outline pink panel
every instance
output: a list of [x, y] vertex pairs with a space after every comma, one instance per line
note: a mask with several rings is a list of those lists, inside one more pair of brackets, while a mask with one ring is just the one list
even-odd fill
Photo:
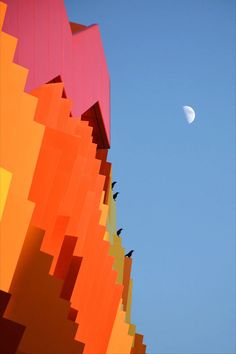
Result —
[[[73, 34], [70, 27], [63, 0], [2, 0], [9, 5], [6, 16], [3, 28], [3, 30], [13, 35], [19, 39], [14, 61], [29, 69], [29, 74], [26, 86], [26, 91], [29, 92], [43, 84], [49, 82], [59, 75], [64, 84], [67, 97], [73, 100], [72, 112], [73, 116], [80, 116], [91, 107], [98, 102], [101, 113], [102, 122], [98, 123], [103, 142], [103, 147], [109, 147], [110, 141], [110, 81], [98, 25], [93, 25], [88, 27], [78, 26], [78, 32]], [[76, 30], [76, 24], [72, 28]]]

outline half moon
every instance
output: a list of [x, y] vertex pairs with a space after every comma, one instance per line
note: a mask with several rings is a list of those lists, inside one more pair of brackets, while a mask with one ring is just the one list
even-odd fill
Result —
[[188, 106], [183, 106], [183, 108], [186, 118], [187, 122], [190, 124], [194, 121], [195, 117], [195, 112], [192, 107]]

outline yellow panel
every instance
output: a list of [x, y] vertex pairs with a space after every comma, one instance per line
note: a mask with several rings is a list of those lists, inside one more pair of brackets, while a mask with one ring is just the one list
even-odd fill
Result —
[[0, 289], [5, 291], [9, 291], [10, 284], [14, 273], [25, 237], [33, 210], [34, 206], [34, 203], [27, 201], [22, 200], [16, 196], [11, 194], [11, 188], [7, 199], [3, 216], [1, 223], [0, 253]]
[[136, 325], [132, 324], [130, 324], [129, 330], [129, 334], [133, 336], [135, 335], [136, 329]]
[[0, 168], [0, 222], [1, 220], [4, 209], [8, 193], [11, 181], [12, 175], [12, 173], [1, 167]]
[[[118, 275], [117, 282], [120, 284], [124, 283], [123, 282], [123, 273], [124, 253], [125, 255], [124, 249], [122, 246], [122, 238], [118, 237], [116, 233], [117, 229], [116, 220], [116, 204], [114, 200], [113, 199], [113, 192], [110, 184], [108, 194], [109, 194], [108, 199], [109, 205], [107, 221], [106, 227], [109, 234], [110, 246], [110, 253], [114, 258], [114, 262], [113, 269], [117, 271]], [[110, 180], [112, 181], [112, 174]]]
[[[111, 183], [108, 192], [108, 203], [109, 207], [107, 220], [107, 224], [106, 224], [108, 232], [109, 232], [110, 236], [110, 242], [113, 243], [113, 237], [116, 233], [117, 229], [116, 220], [116, 204], [114, 200], [113, 199], [113, 192], [111, 188]], [[110, 181], [112, 181], [112, 174], [110, 177]]]
[[124, 283], [123, 282], [123, 277], [124, 259], [124, 255], [125, 253], [121, 243], [122, 243], [122, 239], [116, 235], [114, 235], [113, 238], [113, 244], [111, 244], [110, 249], [110, 256], [111, 254], [114, 258], [114, 263], [113, 268], [117, 271], [118, 275], [117, 282], [120, 284]]

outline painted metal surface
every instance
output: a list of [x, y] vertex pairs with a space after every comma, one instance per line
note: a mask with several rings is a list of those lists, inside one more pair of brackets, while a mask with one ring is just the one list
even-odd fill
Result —
[[87, 27], [69, 23], [63, 0], [13, 0], [6, 0], [5, 3], [9, 6], [4, 23], [3, 30], [19, 39], [14, 58], [15, 62], [29, 69], [29, 74], [27, 80], [25, 89], [28, 92], [56, 78], [60, 78], [64, 85], [66, 96], [72, 100], [72, 115], [76, 117], [81, 116], [95, 105], [100, 107], [100, 114], [96, 114], [97, 125], [102, 139], [100, 143], [101, 147], [108, 148], [110, 144], [110, 80], [98, 25], [94, 25]]

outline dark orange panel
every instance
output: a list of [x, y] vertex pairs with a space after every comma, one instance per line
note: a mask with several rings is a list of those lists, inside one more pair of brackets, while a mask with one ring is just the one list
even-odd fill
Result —
[[71, 296], [74, 289], [75, 284], [79, 271], [83, 257], [73, 256], [71, 260], [67, 274], [64, 282], [60, 296], [65, 299], [69, 301], [70, 301]]
[[68, 319], [70, 304], [69, 302], [60, 298], [60, 294], [62, 286], [62, 281], [53, 277], [48, 274], [51, 265], [52, 257], [40, 251], [40, 248], [44, 233], [43, 231], [31, 226], [28, 231], [10, 289], [12, 295], [4, 315], [8, 319], [21, 323], [26, 326], [25, 332], [19, 345], [19, 350], [28, 354], [32, 353], [36, 354], [69, 353], [75, 354], [82, 353], [84, 345], [74, 339], [77, 328], [76, 324]]
[[26, 327], [18, 323], [12, 321], [3, 317], [3, 315], [6, 309], [11, 296], [10, 294], [0, 290], [0, 353], [5, 354], [15, 354], [16, 351], [19, 345], [21, 339], [24, 333], [25, 328]]
[[123, 308], [125, 312], [127, 308], [128, 297], [129, 289], [130, 278], [132, 263], [132, 259], [127, 257], [125, 257], [124, 260], [124, 266], [123, 281], [123, 285], [124, 287], [122, 295], [122, 298]]
[[59, 256], [56, 265], [54, 273], [54, 276], [61, 279], [65, 279], [66, 276], [68, 271], [73, 254], [73, 253], [77, 239], [76, 237], [69, 236], [65, 236], [61, 247]]
[[134, 345], [131, 350], [130, 354], [145, 354], [146, 352], [146, 345], [143, 344], [143, 335], [137, 334], [136, 332], [134, 340]]

